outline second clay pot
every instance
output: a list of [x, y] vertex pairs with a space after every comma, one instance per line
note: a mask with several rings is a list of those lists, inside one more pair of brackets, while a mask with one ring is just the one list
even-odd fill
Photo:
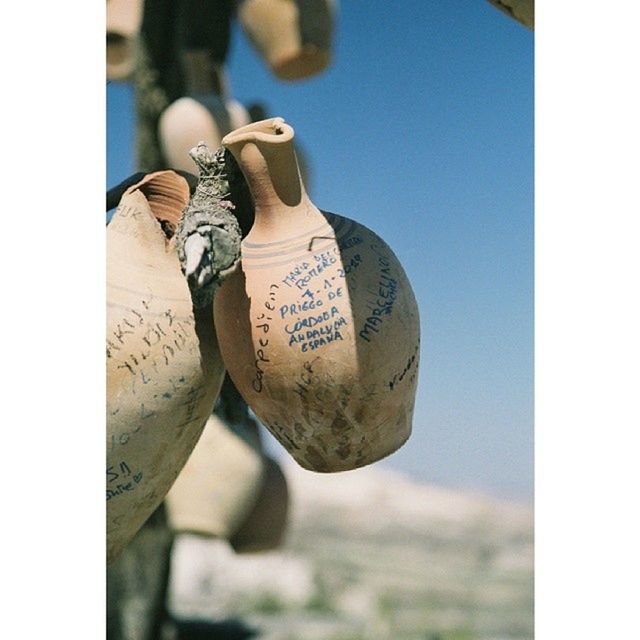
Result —
[[265, 467], [257, 425], [245, 422], [230, 424], [213, 413], [208, 420], [199, 441], [166, 498], [168, 517], [174, 531], [227, 539], [236, 531], [248, 514], [254, 507], [263, 482]]
[[161, 171], [149, 175], [126, 191], [107, 229], [107, 459], [106, 468], [107, 546], [108, 562], [113, 561], [161, 502], [192, 451], [210, 414], [224, 378], [224, 371], [210, 312], [194, 312], [191, 295], [176, 253], [173, 232], [189, 200], [189, 188], [186, 180], [172, 171]]

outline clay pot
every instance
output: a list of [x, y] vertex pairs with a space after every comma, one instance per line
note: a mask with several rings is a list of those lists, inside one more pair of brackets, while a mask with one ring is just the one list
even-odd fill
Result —
[[161, 502], [193, 449], [211, 412], [225, 374], [209, 312], [195, 318], [188, 285], [182, 274], [171, 235], [190, 196], [187, 182], [171, 170], [149, 174], [140, 182], [127, 189], [107, 229], [107, 536], [108, 560], [112, 561]]
[[251, 121], [247, 110], [236, 100], [224, 100], [218, 96], [212, 94], [200, 97], [182, 97], [171, 104], [162, 114], [159, 121], [159, 138], [162, 151], [167, 164], [173, 168], [193, 172], [195, 167], [188, 152], [201, 141], [205, 142], [210, 149], [217, 149], [220, 145], [222, 137], [231, 131], [247, 124]]
[[289, 503], [289, 497], [286, 479], [279, 466], [273, 459], [266, 457], [265, 462], [266, 472], [260, 493], [253, 509], [236, 532], [229, 540], [232, 547], [237, 553], [250, 553], [274, 550], [281, 546], [286, 529]]
[[323, 71], [330, 64], [335, 11], [335, 0], [241, 0], [238, 12], [240, 22], [251, 42], [276, 76], [284, 80], [298, 80], [311, 77]]
[[107, 31], [107, 49], [106, 53], [107, 63], [107, 78], [113, 80], [127, 80], [133, 72], [135, 64], [134, 43], [140, 28], [142, 18], [143, 0], [107, 0], [107, 7], [106, 23]]
[[534, 30], [534, 0], [488, 0], [491, 4], [512, 18], [529, 28]]
[[170, 524], [174, 531], [228, 539], [233, 534], [254, 506], [263, 481], [265, 468], [259, 434], [256, 424], [244, 422], [236, 424], [228, 424], [214, 413], [209, 419], [195, 448], [167, 496], [166, 503]]
[[230, 376], [252, 410], [303, 467], [317, 471], [341, 471], [363, 466], [391, 454], [405, 442], [411, 431], [419, 355], [419, 321], [417, 305], [408, 279], [393, 252], [375, 233], [351, 219], [319, 210], [309, 199], [301, 181], [293, 147], [294, 130], [280, 118], [273, 118], [238, 129], [222, 139], [243, 171], [255, 204], [255, 224], [242, 243], [240, 270], [226, 280], [214, 300], [214, 316], [222, 354]]

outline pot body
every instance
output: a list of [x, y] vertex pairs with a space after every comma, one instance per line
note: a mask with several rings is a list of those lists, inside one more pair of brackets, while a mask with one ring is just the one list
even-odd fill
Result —
[[281, 546], [286, 530], [289, 507], [289, 495], [286, 479], [279, 465], [273, 459], [265, 457], [265, 475], [259, 495], [254, 506], [235, 533], [229, 540], [232, 547], [236, 553], [249, 553], [262, 552], [274, 550]]
[[172, 243], [168, 240], [156, 216], [161, 215], [165, 228], [188, 201], [188, 185], [173, 172], [160, 172], [149, 176], [126, 192], [107, 229], [107, 536], [108, 560], [112, 561], [161, 502], [192, 451], [212, 410], [224, 376], [224, 370], [210, 316], [196, 319], [192, 307], [191, 296]]
[[134, 43], [141, 25], [143, 4], [143, 0], [108, 0], [106, 9], [107, 45], [106, 57], [107, 61], [107, 78], [111, 80], [127, 80], [133, 73], [135, 64]]
[[180, 98], [167, 107], [160, 117], [158, 129], [160, 143], [165, 160], [173, 168], [193, 172], [194, 164], [188, 152], [202, 140], [212, 149], [218, 149], [222, 139], [228, 132], [250, 123], [250, 117], [247, 111], [239, 102], [211, 94], [205, 96]]
[[361, 467], [389, 455], [405, 442], [411, 431], [419, 358], [419, 319], [417, 306], [409, 281], [391, 249], [371, 230], [345, 217], [317, 212], [317, 228], [300, 235], [291, 230], [285, 238], [274, 232], [272, 242], [254, 243], [249, 233], [242, 246], [242, 269], [221, 286], [214, 302], [214, 315], [224, 360], [231, 377], [250, 407], [301, 466], [316, 471], [341, 471]]
[[240, 23], [254, 46], [276, 76], [284, 80], [298, 80], [314, 76], [324, 70], [330, 62], [335, 15], [335, 0], [241, 0], [238, 11]]
[[174, 531], [228, 539], [237, 529], [254, 506], [263, 482], [265, 469], [257, 426], [250, 423], [228, 424], [214, 413], [209, 419], [195, 448], [167, 496], [166, 503], [170, 523]]

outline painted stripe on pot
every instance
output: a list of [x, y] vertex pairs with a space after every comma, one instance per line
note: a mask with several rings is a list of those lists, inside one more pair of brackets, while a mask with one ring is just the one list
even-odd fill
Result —
[[[242, 243], [243, 250], [244, 248], [255, 249], [259, 249], [269, 247], [281, 246], [304, 237], [308, 236], [309, 232], [307, 232], [279, 241], [267, 243], [262, 243], [258, 244], [244, 241]], [[326, 223], [312, 230], [311, 233], [315, 233], [329, 226], [331, 226]]]
[[[264, 262], [257, 262], [257, 257], [247, 259], [243, 254], [242, 256], [243, 270], [249, 270], [260, 269], [288, 264], [292, 264], [292, 261], [308, 259], [315, 254], [326, 250], [333, 245], [338, 244], [345, 238], [349, 236], [356, 226], [354, 222], [340, 237], [330, 237], [316, 236], [310, 240], [326, 240], [322, 243], [314, 243], [313, 249], [309, 249], [309, 243], [307, 243], [297, 252], [285, 253], [281, 256], [287, 259], [276, 261], [268, 260]], [[266, 256], [260, 256], [261, 259]]]
[[[261, 251], [247, 251], [243, 244], [242, 251], [242, 255], [243, 259], [261, 259], [289, 255], [299, 251], [310, 251], [314, 249], [309, 247], [309, 233], [298, 236], [295, 238], [306, 237], [305, 243], [290, 247], [286, 247], [281, 250], [270, 253], [266, 253]], [[339, 238], [341, 238], [353, 228], [353, 223], [345, 233], [343, 230], [344, 225], [348, 222], [345, 218], [340, 217], [337, 224], [335, 226], [328, 224], [313, 230], [310, 233], [317, 233], [319, 238], [338, 238], [339, 231], [343, 231]]]

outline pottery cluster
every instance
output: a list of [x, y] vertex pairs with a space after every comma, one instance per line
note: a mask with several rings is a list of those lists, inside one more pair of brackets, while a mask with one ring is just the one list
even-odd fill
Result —
[[194, 170], [187, 154], [197, 141], [204, 141], [211, 149], [216, 149], [226, 134], [259, 118], [252, 117], [248, 109], [232, 97], [224, 61], [229, 44], [229, 25], [236, 20], [260, 57], [274, 76], [282, 81], [301, 81], [322, 73], [331, 64], [337, 0], [225, 0], [207, 8], [201, 19], [211, 24], [204, 28], [191, 23], [200, 15], [192, 16], [188, 3], [161, 6], [142, 0], [107, 0], [106, 13], [107, 40], [106, 53], [106, 76], [111, 81], [131, 81], [144, 52], [138, 41], [144, 19], [154, 21], [159, 10], [168, 11], [175, 22], [173, 40], [164, 44], [179, 61], [181, 91], [178, 97], [171, 91], [167, 91], [168, 105], [164, 106], [154, 126], [161, 153], [167, 167], [188, 171]]
[[[172, 530], [228, 540], [237, 553], [277, 548], [285, 532], [289, 502], [286, 480], [276, 461], [265, 454], [256, 424], [248, 414], [235, 418], [213, 410], [227, 371], [238, 395], [300, 465], [320, 473], [356, 469], [388, 456], [410, 436], [420, 351], [418, 310], [407, 276], [386, 242], [352, 218], [319, 210], [306, 194], [308, 181], [292, 127], [281, 118], [267, 118], [260, 108], [247, 109], [231, 97], [222, 62], [226, 39], [221, 37], [213, 54], [204, 57], [197, 28], [188, 33], [183, 24], [176, 38], [190, 41], [180, 51], [184, 87], [182, 95], [167, 100], [155, 119], [155, 138], [166, 169], [143, 174], [125, 190], [107, 230], [107, 557], [111, 563], [163, 501]], [[281, 80], [296, 81], [318, 74], [330, 65], [336, 0], [229, 0], [245, 33], [272, 73]], [[151, 15], [151, 4], [136, 0], [107, 0], [107, 76], [117, 81], [131, 78], [144, 48], [136, 41]], [[194, 194], [184, 176], [195, 171], [188, 152], [197, 144], [192, 156], [201, 174]]]
[[[277, 78], [290, 81], [308, 78], [320, 73], [330, 64], [336, 12], [336, 0], [240, 0], [229, 3], [237, 13], [239, 23], [258, 54]], [[107, 77], [112, 80], [128, 80], [133, 73], [135, 65], [135, 39], [141, 27], [144, 4], [144, 0], [107, 0], [106, 22], [107, 32]], [[188, 28], [194, 25], [184, 25]]]
[[[280, 544], [286, 525], [288, 496], [276, 463], [263, 453], [257, 426], [248, 419], [224, 420], [211, 413], [226, 375], [210, 309], [197, 309], [181, 268], [176, 245], [176, 230], [196, 198], [190, 198], [186, 180], [172, 170], [150, 173], [126, 190], [107, 229], [107, 333], [106, 337], [107, 387], [107, 560], [111, 564], [165, 498], [172, 530], [230, 539], [232, 545], [238, 533], [238, 552], [271, 549]], [[272, 508], [268, 521], [271, 531], [265, 535], [263, 506], [256, 503], [265, 496]]]
[[[202, 216], [202, 205], [189, 204], [188, 183], [173, 171], [154, 172], [126, 191], [108, 229], [108, 426], [107, 497], [109, 556], [114, 557], [168, 493], [167, 507], [174, 529], [234, 540], [239, 549], [260, 549], [276, 542], [260, 541], [258, 534], [266, 521], [279, 541], [286, 517], [286, 485], [275, 463], [264, 458], [255, 426], [228, 423], [210, 415], [226, 370], [249, 407], [301, 466], [319, 472], [345, 471], [373, 463], [398, 449], [410, 436], [420, 354], [418, 309], [408, 278], [389, 246], [371, 230], [349, 218], [319, 210], [311, 201], [302, 182], [294, 148], [294, 129], [280, 117], [241, 126], [222, 139], [246, 180], [254, 211], [254, 224], [240, 246], [240, 262], [227, 272], [211, 303], [199, 309], [193, 305], [201, 279], [186, 279], [184, 265], [214, 260], [215, 244], [198, 246], [192, 235], [181, 235], [193, 216]], [[208, 184], [212, 176], [201, 176], [200, 191]], [[217, 201], [218, 211], [229, 212]]]

